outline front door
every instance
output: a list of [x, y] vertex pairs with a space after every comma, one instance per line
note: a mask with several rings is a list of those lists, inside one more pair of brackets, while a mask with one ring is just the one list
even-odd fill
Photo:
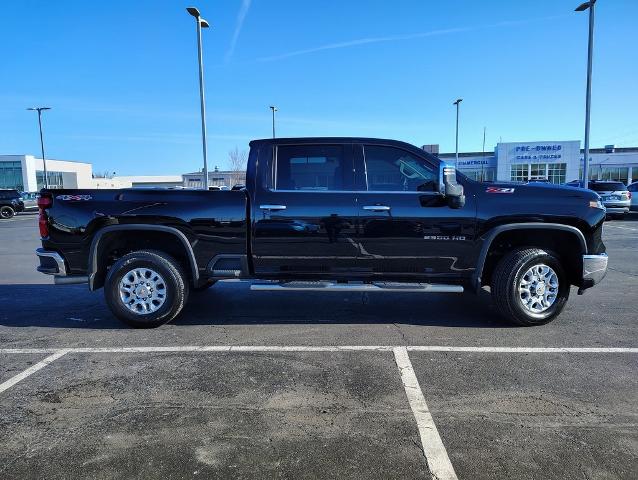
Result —
[[277, 144], [267, 152], [260, 152], [260, 175], [258, 179], [253, 202], [253, 261], [256, 274], [261, 277], [286, 275], [293, 276], [327, 277], [335, 274], [351, 272], [355, 269], [359, 251], [355, 238], [356, 217], [355, 196], [352, 191], [353, 173], [352, 144]]
[[359, 183], [362, 189], [357, 195], [358, 209], [358, 241], [360, 245], [361, 266], [374, 276], [390, 278], [419, 277], [426, 279], [440, 277], [458, 277], [469, 276], [473, 270], [472, 260], [475, 229], [475, 200], [468, 194], [464, 208], [452, 209], [438, 191], [438, 167], [433, 160], [394, 145], [372, 144], [358, 144], [354, 146], [355, 168], [360, 171], [363, 178]]

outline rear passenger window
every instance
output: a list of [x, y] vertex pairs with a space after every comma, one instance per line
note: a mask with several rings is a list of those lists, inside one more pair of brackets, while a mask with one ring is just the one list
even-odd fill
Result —
[[393, 147], [364, 145], [364, 154], [368, 191], [392, 191], [397, 192], [436, 191], [438, 183], [437, 174], [432, 166], [422, 159], [402, 149]]
[[278, 146], [275, 167], [275, 190], [329, 191], [344, 190], [344, 159], [343, 146], [337, 145], [299, 145], [297, 146]]

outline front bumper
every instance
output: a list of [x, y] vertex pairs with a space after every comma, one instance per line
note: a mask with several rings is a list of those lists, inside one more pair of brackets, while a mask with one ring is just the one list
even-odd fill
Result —
[[583, 277], [582, 288], [589, 288], [599, 283], [605, 276], [607, 272], [608, 261], [608, 257], [606, 253], [595, 255], [583, 255]]
[[42, 248], [36, 249], [36, 254], [39, 258], [40, 264], [37, 268], [37, 271], [49, 275], [54, 275], [54, 282], [57, 284], [71, 284], [88, 283], [88, 276], [80, 275], [69, 275], [63, 258], [60, 254], [54, 251], [46, 250]]

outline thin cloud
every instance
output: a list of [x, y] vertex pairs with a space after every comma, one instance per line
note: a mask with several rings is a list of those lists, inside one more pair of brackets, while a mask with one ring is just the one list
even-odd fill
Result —
[[562, 15], [527, 20], [513, 21], [503, 21], [498, 23], [479, 26], [453, 28], [434, 30], [426, 32], [420, 32], [409, 34], [404, 34], [376, 37], [370, 37], [323, 45], [316, 47], [288, 52], [282, 54], [258, 58], [257, 61], [262, 62], [267, 62], [280, 60], [327, 50], [339, 49], [368, 44], [409, 40], [433, 36], [461, 33], [488, 28], [513, 26], [528, 23], [535, 21], [545, 21], [566, 17]]
[[230, 46], [225, 56], [225, 61], [228, 62], [233, 56], [237, 41], [241, 32], [245, 18], [251, 5], [251, 0], [243, 0], [237, 17], [235, 29], [231, 41]]

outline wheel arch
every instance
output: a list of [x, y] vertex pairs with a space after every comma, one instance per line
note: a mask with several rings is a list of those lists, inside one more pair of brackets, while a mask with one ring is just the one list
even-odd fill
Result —
[[[89, 252], [87, 272], [89, 281], [89, 290], [95, 290], [101, 288], [104, 284], [108, 265], [103, 257], [107, 250], [110, 240], [118, 239], [117, 234], [125, 233], [130, 234], [137, 232], [146, 234], [151, 233], [158, 233], [165, 237], [178, 240], [178, 245], [172, 245], [173, 251], [176, 247], [180, 253], [179, 257], [183, 260], [192, 280], [196, 286], [199, 281], [199, 272], [192, 246], [185, 234], [177, 228], [160, 225], [132, 224], [112, 225], [104, 227], [97, 231], [92, 239]], [[127, 239], [133, 238], [128, 235]], [[170, 251], [166, 253], [175, 253]]]
[[[483, 286], [489, 284], [492, 271], [495, 265], [502, 256], [496, 250], [502, 242], [509, 241], [520, 247], [525, 246], [549, 249], [563, 255], [573, 268], [570, 275], [570, 280], [575, 284], [582, 276], [582, 256], [588, 253], [587, 243], [583, 233], [578, 228], [568, 225], [548, 223], [517, 223], [494, 227], [481, 237], [482, 243], [477, 265], [472, 281], [474, 288], [478, 291]], [[527, 232], [537, 232], [536, 239], [527, 240], [523, 235]], [[567, 241], [563, 243], [558, 242], [558, 238]]]

